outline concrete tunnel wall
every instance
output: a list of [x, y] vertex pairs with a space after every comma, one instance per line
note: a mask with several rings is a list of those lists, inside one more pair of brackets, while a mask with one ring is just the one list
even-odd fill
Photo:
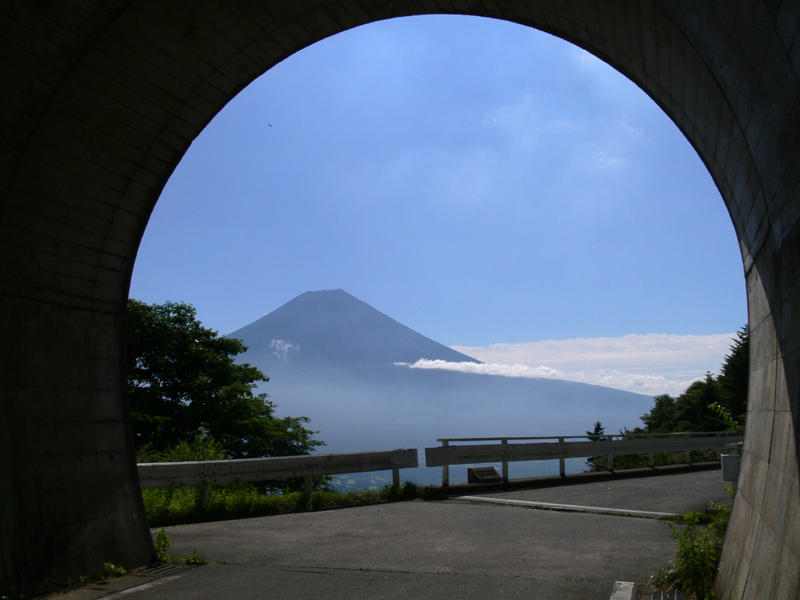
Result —
[[239, 90], [283, 58], [329, 35], [380, 19], [417, 14], [452, 13], [501, 18], [541, 29], [581, 46], [621, 71], [650, 95], [686, 135], [710, 171], [729, 209], [740, 243], [747, 286], [751, 343], [750, 401], [742, 471], [719, 577], [724, 598], [794, 598], [800, 596], [800, 444], [800, 89], [800, 0], [397, 0], [197, 0], [169, 3], [152, 0], [99, 0], [80, 2], [7, 0], [0, 10], [0, 347], [0, 592], [33, 594], [95, 570], [107, 559], [129, 567], [146, 563], [152, 551], [135, 468], [125, 389], [125, 306], [133, 263], [147, 220], [163, 186], [194, 137]]

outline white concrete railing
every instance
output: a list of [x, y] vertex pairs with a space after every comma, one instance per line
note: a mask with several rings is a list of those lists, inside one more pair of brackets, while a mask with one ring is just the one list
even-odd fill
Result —
[[[559, 459], [560, 475], [565, 476], [565, 459], [598, 456], [608, 456], [608, 470], [613, 471], [613, 457], [621, 455], [648, 454], [650, 467], [655, 467], [655, 452], [685, 452], [685, 463], [691, 464], [691, 451], [715, 449], [719, 460], [721, 451], [727, 444], [742, 441], [744, 437], [733, 432], [693, 432], [665, 434], [611, 434], [598, 436], [608, 441], [593, 441], [591, 436], [502, 437], [488, 438], [439, 438], [442, 447], [425, 448], [426, 467], [442, 467], [442, 486], [449, 486], [449, 465], [463, 464], [502, 463], [502, 478], [504, 483], [508, 482], [508, 463], [516, 461], [548, 460]], [[450, 442], [463, 442], [467, 441], [501, 441], [499, 444], [450, 445]], [[511, 440], [553, 440], [548, 442], [524, 443], [507, 443]], [[567, 439], [587, 439], [591, 441], [566, 442]], [[612, 438], [622, 438], [616, 441]]]
[[399, 486], [399, 469], [418, 467], [417, 449], [398, 449], [394, 450], [348, 453], [322, 454], [282, 457], [186, 462], [158, 463], [141, 463], [137, 465], [141, 488], [161, 488], [204, 484], [217, 484], [304, 478], [307, 493], [311, 491], [312, 476], [387, 470], [393, 470], [393, 485]]

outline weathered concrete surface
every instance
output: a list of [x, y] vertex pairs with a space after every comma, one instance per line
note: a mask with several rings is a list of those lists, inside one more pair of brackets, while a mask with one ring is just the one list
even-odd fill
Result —
[[739, 238], [747, 284], [752, 358], [748, 428], [733, 527], [725, 548], [721, 578], [724, 598], [796, 597], [800, 592], [800, 444], [800, 130], [800, 0], [687, 1], [683, 0], [426, 0], [308, 0], [300, 3], [277, 0], [196, 0], [169, 3], [156, 0], [99, 0], [84, 2], [8, 0], [0, 6], [0, 298], [0, 391], [2, 419], [0, 426], [0, 590], [38, 591], [53, 582], [93, 571], [106, 559], [125, 564], [140, 562], [151, 550], [138, 493], [124, 392], [123, 353], [125, 300], [136, 251], [151, 210], [176, 163], [209, 120], [245, 85], [285, 57], [329, 35], [379, 19], [423, 13], [460, 13], [508, 19], [547, 31], [586, 48], [628, 76], [662, 107], [695, 147], [722, 193]]

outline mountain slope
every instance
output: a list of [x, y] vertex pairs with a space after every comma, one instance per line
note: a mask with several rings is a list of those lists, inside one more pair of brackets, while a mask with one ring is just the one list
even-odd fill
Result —
[[310, 291], [297, 297], [260, 319], [226, 336], [241, 339], [250, 349], [248, 358], [266, 366], [279, 361], [301, 364], [307, 366], [336, 365], [412, 363], [423, 358], [444, 360], [454, 362], [480, 362], [417, 333], [342, 290]]
[[[395, 363], [413, 363], [422, 358], [455, 362], [477, 361], [417, 333], [341, 290], [304, 293], [261, 319], [227, 336], [243, 339], [250, 350], [239, 358], [261, 369], [271, 380], [259, 387], [279, 406], [278, 414], [310, 417], [310, 427], [319, 433], [315, 437], [328, 443], [320, 452], [338, 452], [435, 446], [442, 437], [581, 435], [601, 420], [609, 432], [639, 425], [638, 417], [649, 409], [651, 397], [604, 387], [559, 380], [515, 378], [440, 370], [413, 369]], [[422, 482], [439, 476], [421, 470], [412, 476]]]

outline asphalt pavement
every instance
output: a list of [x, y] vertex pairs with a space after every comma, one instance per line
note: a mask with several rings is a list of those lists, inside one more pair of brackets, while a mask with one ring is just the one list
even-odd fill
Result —
[[616, 581], [646, 582], [664, 562], [674, 557], [676, 546], [667, 524], [648, 515], [633, 516], [593, 509], [676, 513], [705, 509], [711, 500], [729, 505], [731, 501], [717, 469], [642, 478], [610, 480], [525, 490], [477, 493], [468, 499], [402, 502], [355, 508], [170, 527], [171, 556], [201, 555], [209, 564], [163, 576], [133, 575], [65, 593], [62, 600], [88, 600], [124, 597], [128, 600], [293, 599], [465, 599], [508, 598], [576, 600], [609, 600]]

